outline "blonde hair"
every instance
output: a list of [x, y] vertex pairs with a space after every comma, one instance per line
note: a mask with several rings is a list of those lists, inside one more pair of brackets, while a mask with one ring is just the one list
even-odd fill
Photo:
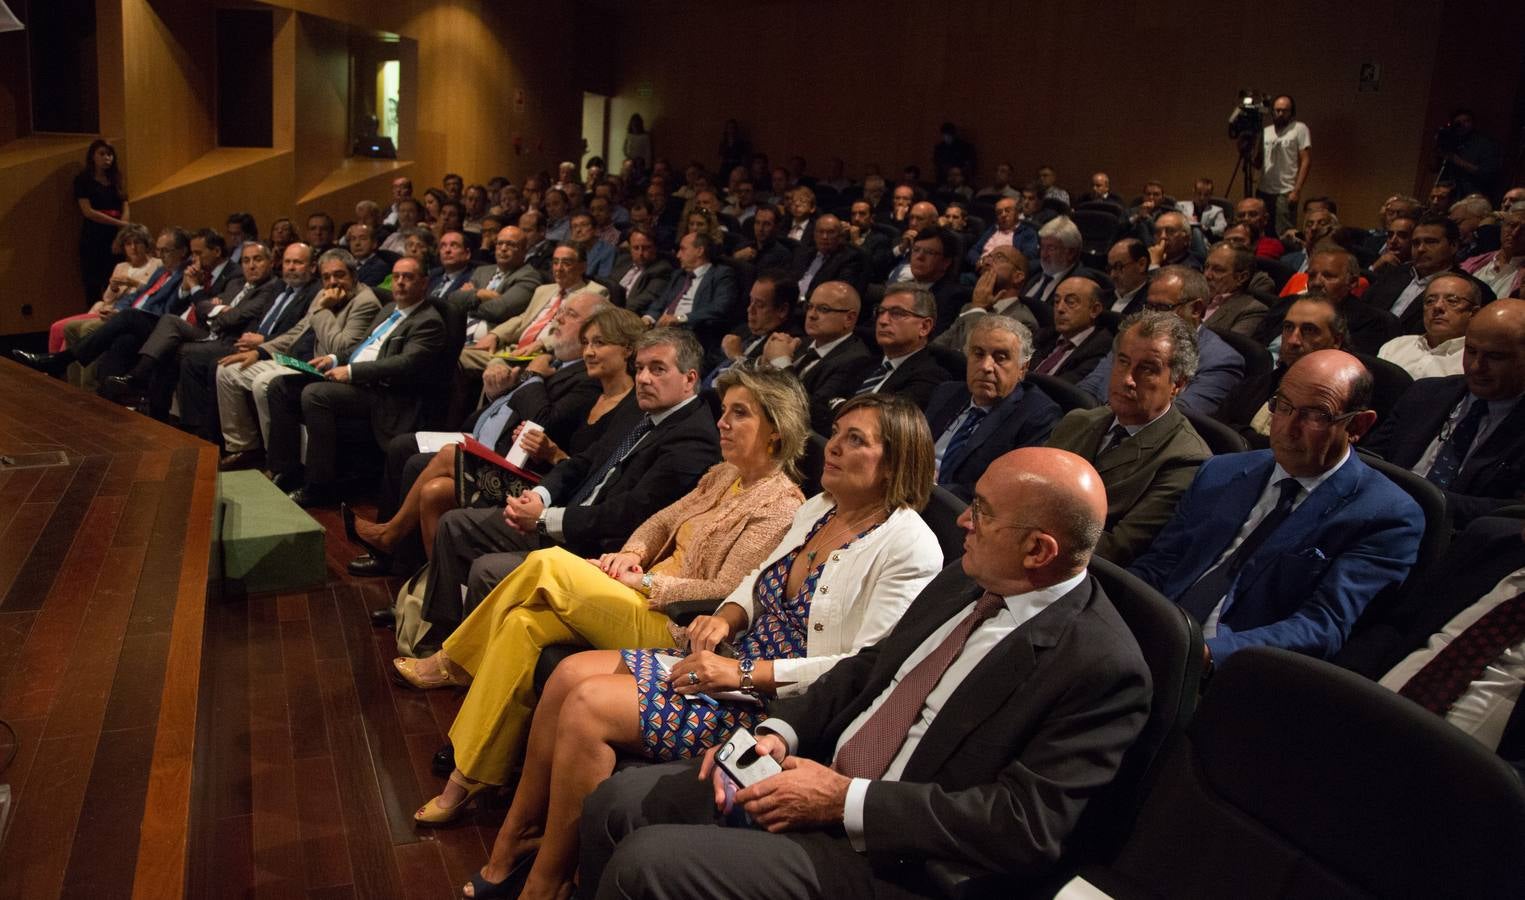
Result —
[[591, 326], [597, 325], [602, 339], [607, 343], [616, 344], [628, 350], [627, 371], [633, 370], [634, 359], [638, 340], [647, 331], [644, 322], [634, 313], [621, 307], [605, 306], [583, 320], [577, 333], [580, 339], [585, 336], [587, 329]]
[[855, 396], [837, 407], [833, 421], [837, 421], [850, 412], [861, 409], [873, 409], [877, 414], [884, 451], [881, 465], [887, 473], [884, 502], [886, 510], [892, 512], [903, 507], [920, 512], [928, 502], [935, 479], [935, 447], [924, 413], [912, 401], [900, 395], [872, 393]]
[[763, 415], [776, 432], [778, 439], [776, 457], [784, 473], [797, 482], [803, 479], [797, 463], [803, 453], [810, 426], [807, 396], [798, 378], [789, 371], [768, 366], [760, 367], [742, 365], [730, 368], [717, 378], [714, 385], [722, 400], [729, 389], [736, 387], [744, 388], [755, 397]]

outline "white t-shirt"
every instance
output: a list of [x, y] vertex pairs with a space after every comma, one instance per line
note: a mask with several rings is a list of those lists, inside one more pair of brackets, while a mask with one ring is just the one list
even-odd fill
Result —
[[1295, 187], [1299, 155], [1302, 150], [1311, 147], [1311, 137], [1307, 126], [1300, 121], [1295, 121], [1278, 135], [1274, 125], [1266, 125], [1263, 134], [1264, 167], [1259, 189], [1263, 193], [1276, 195], [1289, 193]]

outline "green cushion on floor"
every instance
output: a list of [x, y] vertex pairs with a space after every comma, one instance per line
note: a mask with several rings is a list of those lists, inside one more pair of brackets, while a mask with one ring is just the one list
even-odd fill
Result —
[[324, 529], [269, 480], [255, 470], [219, 473], [217, 515], [214, 533], [214, 578], [220, 577], [223, 595], [233, 597], [272, 592], [287, 592], [321, 586], [325, 583]]

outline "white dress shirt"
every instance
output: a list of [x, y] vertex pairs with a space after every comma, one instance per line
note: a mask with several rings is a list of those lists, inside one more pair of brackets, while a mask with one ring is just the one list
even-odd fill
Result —
[[1415, 379], [1451, 376], [1463, 374], [1462, 357], [1465, 341], [1464, 335], [1443, 342], [1432, 348], [1424, 334], [1416, 335], [1402, 335], [1387, 342], [1379, 349], [1378, 358], [1402, 367]]

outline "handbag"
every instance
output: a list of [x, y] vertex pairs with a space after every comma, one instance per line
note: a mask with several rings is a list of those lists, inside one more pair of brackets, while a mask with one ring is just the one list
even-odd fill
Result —
[[468, 435], [462, 443], [455, 445], [455, 498], [457, 508], [503, 507], [508, 500], [537, 485], [540, 479], [532, 473], [514, 466], [505, 459]]
[[423, 619], [422, 612], [426, 595], [429, 571], [427, 562], [411, 577], [404, 582], [397, 595], [393, 608], [397, 652], [404, 657], [416, 657], [415, 649], [427, 634], [432, 624]]

